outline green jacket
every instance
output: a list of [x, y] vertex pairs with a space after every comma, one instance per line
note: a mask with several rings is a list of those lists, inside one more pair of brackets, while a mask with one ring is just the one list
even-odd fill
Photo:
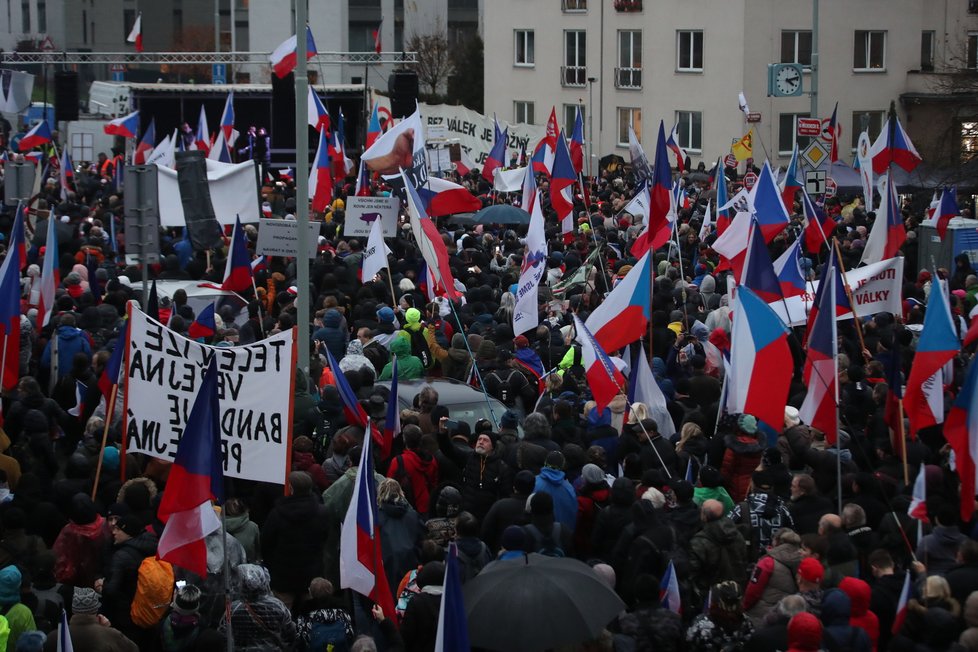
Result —
[[[425, 373], [421, 360], [415, 356], [411, 355], [411, 346], [409, 340], [395, 336], [390, 345], [391, 353], [397, 356], [398, 368], [398, 380], [405, 380], [418, 379], [424, 377]], [[393, 357], [392, 361], [386, 364], [380, 375], [379, 380], [390, 380], [392, 377]]]
[[726, 490], [722, 487], [711, 488], [703, 487], [695, 487], [693, 500], [700, 507], [706, 500], [713, 499], [720, 501], [724, 507], [724, 517], [735, 507], [734, 502]]
[[9, 632], [5, 649], [9, 652], [15, 652], [17, 645], [17, 641], [22, 633], [37, 629], [33, 615], [30, 609], [22, 603], [18, 603], [10, 608], [5, 615], [6, 620], [9, 626]]

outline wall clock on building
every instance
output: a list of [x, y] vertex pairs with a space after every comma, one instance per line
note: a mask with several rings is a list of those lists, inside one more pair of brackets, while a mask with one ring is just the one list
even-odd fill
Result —
[[795, 97], [803, 94], [803, 67], [799, 64], [789, 63], [787, 64], [769, 64], [768, 79], [768, 96], [781, 97]]

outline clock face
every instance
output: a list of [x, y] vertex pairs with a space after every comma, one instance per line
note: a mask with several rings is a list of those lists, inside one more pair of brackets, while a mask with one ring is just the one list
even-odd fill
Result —
[[776, 72], [775, 85], [777, 90], [781, 95], [790, 96], [797, 94], [800, 90], [802, 81], [801, 75], [797, 69], [793, 67], [782, 67]]

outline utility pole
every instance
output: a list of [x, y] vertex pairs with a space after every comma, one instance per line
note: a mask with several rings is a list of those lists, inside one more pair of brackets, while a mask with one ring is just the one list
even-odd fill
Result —
[[307, 21], [307, 0], [296, 0], [295, 28], [297, 51], [297, 62], [295, 73], [296, 161], [296, 218], [298, 230], [296, 259], [298, 292], [296, 300], [298, 332], [298, 367], [306, 371], [309, 365], [310, 323], [310, 316], [308, 240], [309, 210], [308, 187], [309, 166], [308, 151], [308, 120], [307, 111], [308, 93], [306, 25]]
[[818, 44], [819, 34], [819, 0], [812, 0], [812, 10], [813, 14], [812, 23], [812, 43], [811, 64], [810, 87], [810, 117], [815, 118], [819, 118], [818, 107], [818, 84], [819, 48]]

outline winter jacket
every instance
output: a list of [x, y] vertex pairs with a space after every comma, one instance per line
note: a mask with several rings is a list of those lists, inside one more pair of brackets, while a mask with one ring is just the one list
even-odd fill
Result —
[[871, 652], [872, 646], [869, 636], [863, 629], [850, 625], [852, 607], [850, 599], [846, 593], [838, 589], [832, 589], [824, 593], [820, 618], [823, 624], [823, 645], [832, 649], [833, 642], [836, 647], [849, 649], [855, 652]]
[[[749, 544], [756, 546], [756, 550], [751, 550], [752, 559], [757, 559], [771, 543], [774, 532], [783, 527], [793, 528], [793, 520], [786, 504], [777, 494], [753, 492], [747, 495], [744, 501], [738, 503], [730, 513], [729, 517], [733, 522], [737, 523]], [[743, 513], [745, 505], [749, 514]]]
[[144, 530], [137, 535], [115, 546], [112, 555], [104, 581], [103, 592], [103, 612], [114, 626], [125, 632], [134, 627], [130, 615], [130, 607], [136, 592], [139, 566], [146, 557], [155, 556], [157, 552], [158, 538], [154, 533]]
[[783, 597], [797, 593], [795, 575], [802, 556], [798, 546], [790, 544], [781, 544], [769, 550], [767, 554], [759, 560], [754, 569], [752, 576], [745, 589], [743, 604], [745, 611], [757, 628], [761, 627], [765, 616], [771, 611]]
[[296, 639], [296, 627], [289, 610], [280, 600], [272, 595], [269, 588], [269, 571], [261, 567], [249, 564], [243, 564], [236, 569], [239, 591], [235, 594], [241, 597], [232, 602], [230, 609], [230, 624], [226, 618], [222, 620], [220, 628], [222, 632], [227, 632], [229, 625], [234, 637], [234, 649], [238, 652], [265, 652], [269, 650], [289, 650]]
[[690, 567], [690, 580], [705, 598], [711, 585], [727, 580], [734, 580], [742, 585], [746, 579], [746, 541], [734, 523], [729, 518], [722, 518], [707, 523], [690, 541], [689, 557]]
[[930, 534], [924, 536], [918, 545], [916, 551], [917, 559], [927, 559], [927, 576], [943, 575], [955, 565], [958, 546], [968, 538], [958, 530], [958, 526], [947, 526], [937, 525]]
[[95, 580], [103, 575], [102, 566], [103, 551], [111, 543], [111, 536], [104, 518], [100, 515], [91, 523], [82, 526], [70, 521], [57, 537], [52, 550], [56, 556], [55, 577], [58, 582], [75, 586], [92, 588]]
[[[69, 622], [69, 630], [72, 643], [75, 649], [93, 652], [138, 652], [139, 648], [135, 643], [113, 627], [107, 627], [99, 622], [96, 615], [84, 614], [73, 614]], [[58, 633], [54, 631], [48, 635], [44, 648], [45, 652], [54, 652], [59, 649], [58, 640]]]
[[536, 479], [534, 492], [541, 492], [549, 494], [553, 498], [554, 512], [554, 517], [569, 534], [574, 532], [577, 520], [577, 497], [572, 485], [566, 479], [565, 472], [545, 466]]
[[260, 559], [260, 533], [258, 525], [250, 519], [249, 512], [243, 514], [231, 516], [232, 515], [226, 515], [226, 526], [228, 533], [232, 535], [242, 546], [245, 552], [246, 558], [249, 563], [257, 563]]
[[465, 344], [465, 336], [461, 333], [455, 333], [452, 338], [450, 347], [446, 349], [441, 347], [437, 342], [433, 328], [426, 328], [424, 334], [430, 350], [433, 356], [441, 365], [442, 372], [445, 377], [463, 381], [467, 378], [471, 365], [471, 358]]
[[376, 371], [373, 365], [370, 361], [364, 354], [364, 348], [359, 339], [353, 339], [347, 344], [345, 356], [339, 361], [340, 371], [344, 373], [353, 371], [358, 372], [362, 369], [366, 369], [373, 377], [376, 377]]
[[[58, 369], [59, 379], [69, 374], [72, 368], [72, 362], [76, 353], [82, 352], [91, 356], [92, 351], [88, 337], [83, 330], [70, 326], [59, 326], [57, 330], [58, 344]], [[48, 341], [44, 349], [41, 359], [41, 369], [50, 369], [51, 359], [51, 350], [52, 342]]]
[[377, 518], [381, 537], [383, 561], [389, 587], [396, 587], [404, 575], [419, 564], [419, 552], [421, 542], [427, 530], [417, 512], [406, 502], [384, 502], [379, 505]]
[[317, 461], [312, 452], [292, 450], [292, 470], [306, 472], [311, 478], [315, 486], [321, 491], [325, 490], [329, 485], [329, 481], [323, 468]]
[[[326, 515], [326, 544], [323, 556], [326, 576], [335, 586], [339, 586], [339, 563], [340, 529], [350, 503], [355, 486], [357, 475], [357, 467], [353, 466], [346, 470], [322, 495], [323, 504]], [[374, 475], [375, 489], [385, 477], [375, 472]]]
[[[397, 356], [398, 372], [398, 380], [409, 380], [422, 378], [425, 374], [423, 365], [420, 359], [411, 354], [411, 346], [410, 342], [407, 338], [397, 337], [391, 341], [391, 353]], [[390, 380], [392, 376], [393, 364], [393, 360], [384, 366], [378, 380]]]
[[323, 316], [323, 326], [313, 333], [313, 339], [323, 342], [323, 343], [337, 362], [341, 361], [346, 354], [347, 340], [347, 333], [341, 329], [342, 320], [342, 316], [340, 312], [334, 308], [326, 310]]
[[313, 495], [293, 495], [282, 498], [268, 515], [261, 533], [262, 558], [272, 577], [272, 588], [281, 592], [301, 594], [307, 589], [311, 580], [323, 574], [323, 547], [326, 541], [326, 510]]
[[711, 499], [720, 501], [724, 507], [724, 515], [728, 514], [733, 509], [735, 504], [729, 493], [722, 487], [695, 487], [693, 500], [696, 504], [701, 506], [705, 501]]
[[613, 482], [609, 495], [609, 505], [597, 513], [591, 538], [592, 555], [602, 559], [607, 562], [612, 562], [612, 554], [619, 535], [622, 531], [632, 520], [631, 507], [635, 500], [634, 489], [631, 481], [626, 478], [618, 478]]
[[589, 485], [579, 489], [577, 499], [577, 518], [574, 532], [575, 544], [575, 551], [582, 556], [588, 555], [591, 551], [591, 540], [597, 515], [607, 507], [610, 496], [610, 490], [606, 483], [597, 486]]
[[426, 515], [430, 512], [430, 500], [432, 492], [438, 484], [439, 477], [437, 460], [426, 452], [407, 449], [402, 453], [392, 458], [388, 471], [388, 477], [398, 480], [405, 489], [405, 493], [409, 501], [419, 514]]
[[633, 610], [620, 616], [618, 620], [621, 636], [616, 637], [616, 650], [629, 651], [655, 650], [659, 652], [680, 652], [683, 648], [683, 626], [680, 616], [669, 610], [661, 608], [657, 602], [653, 604], [640, 604]]
[[528, 516], [525, 509], [528, 496], [518, 494], [511, 497], [501, 498], [494, 503], [483, 520], [481, 526], [480, 537], [489, 547], [491, 551], [496, 552], [499, 548], [499, 544], [503, 531], [510, 525], [522, 526], [527, 524]]
[[743, 434], [736, 435], [730, 434], [725, 439], [726, 449], [720, 471], [732, 500], [736, 503], [744, 500], [749, 489], [753, 473], [759, 463], [765, 447], [757, 437]]
[[880, 634], [878, 617], [869, 609], [871, 597], [871, 590], [869, 584], [857, 578], [847, 577], [840, 582], [839, 587], [850, 598], [851, 608], [850, 625], [862, 628], [869, 637], [873, 647], [873, 652], [876, 652]]
[[818, 533], [818, 524], [822, 516], [835, 511], [832, 503], [828, 498], [818, 495], [807, 495], [803, 494], [791, 500], [789, 507], [795, 527], [793, 528], [800, 534]]
[[437, 634], [442, 586], [428, 586], [422, 588], [421, 592], [414, 596], [408, 604], [401, 625], [400, 632], [405, 644], [405, 649], [418, 652], [434, 652]]

